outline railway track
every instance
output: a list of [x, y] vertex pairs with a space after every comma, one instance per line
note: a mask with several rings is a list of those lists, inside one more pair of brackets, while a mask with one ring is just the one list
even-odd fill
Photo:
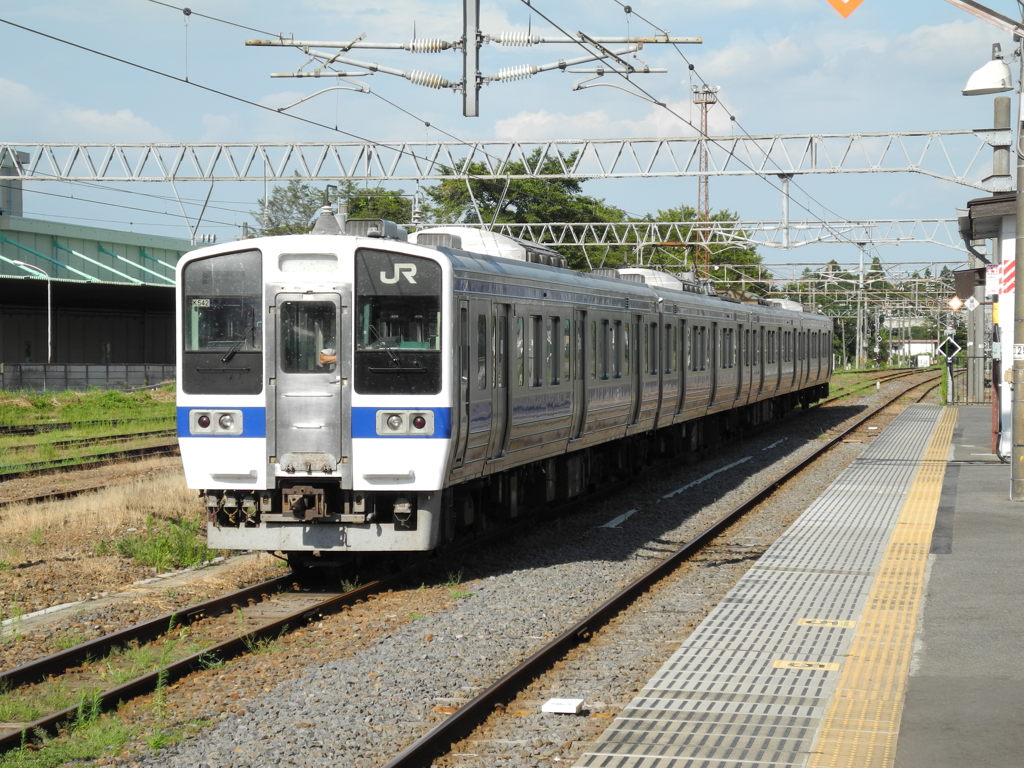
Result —
[[520, 664], [509, 670], [484, 690], [387, 762], [383, 768], [411, 768], [431, 765], [434, 760], [448, 753], [452, 745], [468, 736], [499, 708], [544, 674], [571, 650], [592, 640], [602, 627], [618, 614], [672, 573], [682, 564], [702, 551], [732, 525], [775, 493], [838, 444], [863, 429], [868, 422], [907, 398], [915, 390], [923, 390], [912, 400], [919, 403], [939, 386], [937, 375], [924, 382], [913, 384], [860, 417], [824, 442], [817, 450], [721, 517], [697, 536], [628, 585], [611, 596], [584, 618], [576, 622]]
[[[19, 478], [44, 476], [53, 473], [92, 468], [142, 457], [176, 455], [178, 451], [177, 440], [136, 448], [125, 448], [93, 454], [89, 456], [73, 459], [66, 459], [63, 464], [53, 461], [35, 462], [21, 465], [9, 471], [0, 470], [0, 482]], [[63, 496], [40, 495], [11, 500], [1, 503], [30, 502], [53, 498], [65, 498], [73, 493], [69, 493]]]
[[[45, 734], [53, 734], [76, 717], [84, 702], [101, 709], [111, 709], [132, 698], [150, 692], [185, 675], [259, 648], [260, 644], [318, 618], [359, 602], [387, 585], [379, 580], [344, 591], [319, 591], [299, 587], [290, 574], [167, 614], [0, 673], [0, 688], [7, 699], [25, 691], [25, 699], [31, 699], [33, 686], [43, 684], [53, 687], [55, 679], [68, 679], [67, 689], [78, 693], [67, 705], [25, 721], [0, 723], [0, 751], [9, 751]], [[103, 685], [117, 666], [116, 653], [128, 647], [135, 649], [143, 645], [154, 646], [156, 658], [178, 650], [175, 658], [109, 687]], [[189, 641], [185, 649], [177, 649], [179, 639], [187, 635]]]
[[[209, 632], [218, 639], [172, 663], [97, 694], [102, 707], [153, 690], [161, 683], [205, 666], [212, 660], [248, 652], [264, 639], [281, 632], [283, 625], [293, 629], [313, 617], [328, 614], [384, 588], [378, 581], [348, 593], [334, 592], [317, 595], [282, 592], [291, 577], [285, 577], [247, 591], [222, 598], [217, 608], [212, 602], [170, 614], [113, 636], [113, 640], [98, 640], [56, 655], [56, 659], [35, 661], [0, 676], [0, 681], [13, 688], [33, 685], [34, 681], [63, 669], [74, 670], [84, 657], [99, 658], [105, 644], [116, 647], [133, 642], [148, 642], [189, 625], [191, 635], [217, 615], [229, 617]], [[600, 608], [568, 629], [525, 662], [428, 733], [392, 761], [389, 765], [424, 765], [449, 744], [467, 733], [489, 715], [497, 704], [508, 699], [570, 649], [584, 641], [625, 606], [685, 560], [747, 510], [745, 506], [736, 510], [625, 590], [605, 601]], [[78, 704], [30, 721], [9, 724], [10, 730], [0, 743], [0, 750], [21, 745], [24, 733], [51, 732], [77, 713]], [[828, 442], [827, 448], [850, 436], [865, 420], [877, 414], [886, 403]], [[783, 476], [747, 504], [756, 504], [787, 480]], [[255, 593], [274, 594], [274, 603], [250, 597]], [[233, 623], [235, 631], [244, 623], [246, 632], [228, 631]], [[796, 471], [809, 463], [806, 459]], [[231, 606], [239, 606], [237, 615]]]

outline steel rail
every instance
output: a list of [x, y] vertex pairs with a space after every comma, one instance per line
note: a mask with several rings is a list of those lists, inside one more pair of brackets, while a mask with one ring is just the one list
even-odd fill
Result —
[[685, 545], [603, 603], [588, 615], [536, 652], [387, 762], [382, 768], [421, 768], [430, 765], [433, 759], [445, 753], [452, 744], [466, 736], [489, 716], [497, 705], [511, 699], [570, 650], [585, 641], [615, 616], [659, 581], [674, 571], [745, 514], [763, 502], [794, 477], [866, 422], [913, 390], [931, 380], [909, 386], [876, 408], [866, 413], [807, 457], [727, 513]]
[[[273, 637], [289, 628], [300, 626], [315, 618], [335, 612], [386, 588], [390, 581], [377, 580], [343, 593], [330, 593], [325, 599], [273, 620], [172, 663], [145, 673], [116, 687], [102, 692], [95, 697], [100, 708], [106, 710], [114, 708], [124, 701], [150, 692], [203, 666], [211, 659], [224, 660], [250, 652], [259, 641]], [[170, 630], [172, 618], [189, 615], [193, 621], [211, 613], [213, 604], [222, 613], [227, 603], [236, 604], [265, 592], [269, 585], [280, 586], [291, 582], [293, 576], [285, 576], [153, 620], [113, 635], [83, 644], [73, 649], [75, 658], [83, 660], [89, 656], [87, 650], [97, 652], [110, 637], [117, 637], [120, 643], [128, 642], [126, 635], [135, 632], [139, 638], [152, 639]], [[16, 748], [36, 738], [39, 733], [54, 734], [64, 724], [73, 720], [81, 708], [75, 705], [26, 723], [0, 734], [0, 753]], [[65, 656], [70, 652], [63, 652], [4, 673], [12, 681], [22, 677], [27, 683], [39, 678], [49, 664], [55, 668], [69, 662], [70, 656], [55, 662], [49, 660]]]
[[10, 472], [0, 472], [0, 482], [14, 478], [34, 476], [54, 472], [63, 472], [95, 467], [117, 462], [129, 458], [158, 455], [175, 455], [178, 451], [178, 445], [176, 440], [174, 443], [166, 443], [135, 449], [129, 449], [97, 454], [85, 458], [86, 460], [74, 463], [58, 464], [54, 462], [36, 462], [24, 465], [22, 469]]

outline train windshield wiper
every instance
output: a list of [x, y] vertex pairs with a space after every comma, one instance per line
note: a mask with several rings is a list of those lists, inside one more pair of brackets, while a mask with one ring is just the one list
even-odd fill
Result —
[[249, 328], [242, 333], [240, 337], [236, 339], [232, 345], [221, 359], [222, 364], [227, 364], [235, 355], [250, 336], [255, 337], [255, 329], [253, 321], [254, 312], [251, 307], [249, 310]]
[[401, 363], [393, 349], [380, 334], [374, 325], [370, 323], [369, 329], [379, 344], [382, 349], [386, 352], [391, 363], [396, 369], [401, 368]]

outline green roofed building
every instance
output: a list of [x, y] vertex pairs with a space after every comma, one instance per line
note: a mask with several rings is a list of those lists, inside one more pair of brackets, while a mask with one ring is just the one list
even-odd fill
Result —
[[[63, 371], [66, 387], [130, 385], [173, 377], [174, 351], [174, 277], [176, 264], [181, 255], [192, 248], [188, 240], [59, 223], [21, 217], [19, 199], [6, 188], [6, 208], [0, 212], [0, 388], [42, 388], [32, 383], [40, 365], [51, 380], [46, 388], [64, 388], [57, 380]], [[132, 366], [137, 370], [122, 375], [117, 367]], [[101, 375], [100, 367], [115, 371], [114, 375]]]

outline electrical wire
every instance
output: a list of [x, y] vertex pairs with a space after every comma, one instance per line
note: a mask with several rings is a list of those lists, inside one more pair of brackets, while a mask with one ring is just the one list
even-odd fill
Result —
[[[725, 149], [721, 142], [707, 134], [685, 117], [662, 101], [656, 98], [644, 88], [630, 81], [628, 77], [616, 72], [639, 92], [643, 94], [643, 98], [655, 104], [692, 129], [706, 141]], [[817, 220], [838, 239], [853, 243], [857, 242], [846, 237], [810, 208], [797, 200], [792, 201]], [[568, 31], [535, 6], [535, 0], [519, 0], [529, 9], [565, 35], [571, 37]], [[778, 192], [784, 194], [784, 190], [773, 182], [766, 174], [758, 170], [741, 158], [735, 157], [736, 162], [749, 170]], [[694, 65], [674, 46], [703, 84], [709, 87], [706, 81], [697, 73]], [[627, 5], [618, 0], [613, 0], [629, 13], [634, 13], [631, 5]], [[844, 221], [850, 221], [845, 217], [841, 216], [815, 200], [823, 208]], [[589, 53], [593, 53], [584, 42], [577, 40], [577, 44]], [[737, 122], [735, 116], [727, 111], [732, 122]], [[649, 22], [652, 27], [664, 32], [662, 28]], [[809, 198], [814, 199], [807, 191], [800, 188]], [[747, 136], [752, 137], [740, 126]], [[766, 152], [765, 156], [771, 159]]]

